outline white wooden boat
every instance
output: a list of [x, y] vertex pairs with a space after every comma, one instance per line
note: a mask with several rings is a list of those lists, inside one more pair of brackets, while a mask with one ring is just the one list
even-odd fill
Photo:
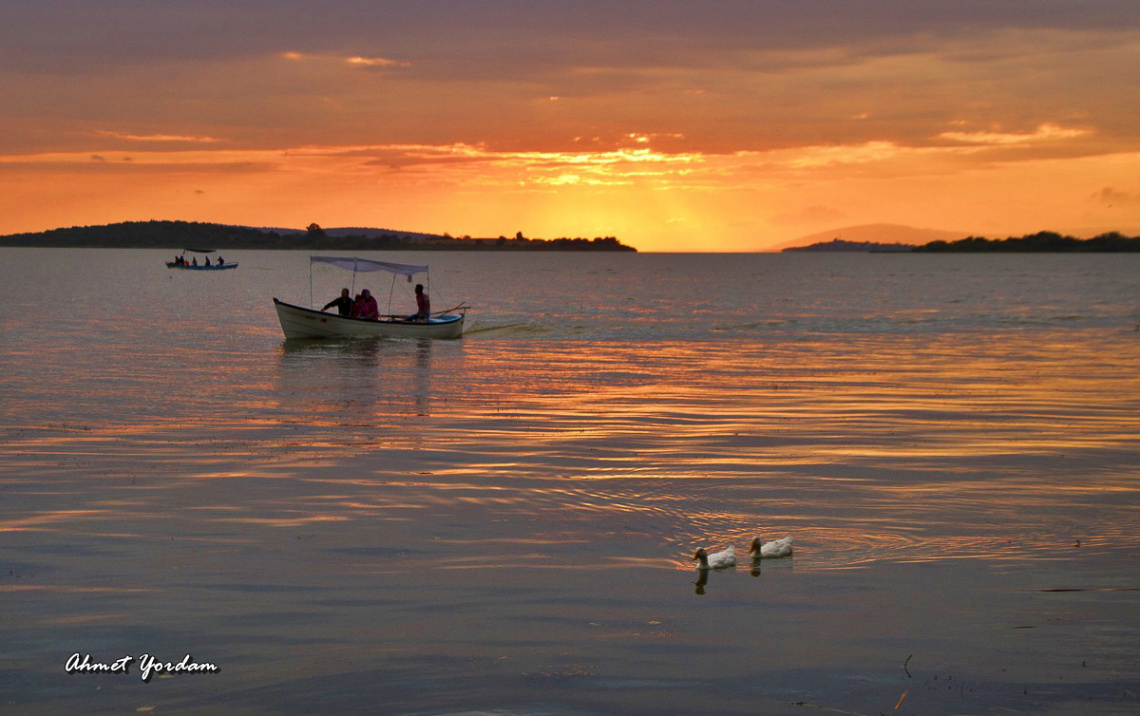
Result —
[[[356, 318], [291, 304], [274, 298], [274, 305], [286, 339], [309, 339], [355, 337], [373, 337], [451, 339], [460, 338], [463, 334], [467, 305], [462, 304], [446, 311], [432, 313], [425, 320], [392, 314], [389, 304], [389, 315], [382, 315], [377, 318]], [[403, 264], [351, 257], [310, 256], [310, 301], [312, 301], [312, 264], [329, 264], [352, 272], [354, 286], [357, 272], [387, 272], [392, 274], [394, 287], [396, 276], [405, 276], [410, 283], [415, 275], [428, 272], [428, 266]]]
[[426, 322], [409, 320], [392, 316], [383, 316], [378, 320], [348, 317], [286, 303], [274, 298], [274, 303], [282, 329], [287, 339], [310, 339], [348, 337], [381, 337], [451, 339], [462, 337], [465, 318], [465, 309], [458, 312], [431, 316]]

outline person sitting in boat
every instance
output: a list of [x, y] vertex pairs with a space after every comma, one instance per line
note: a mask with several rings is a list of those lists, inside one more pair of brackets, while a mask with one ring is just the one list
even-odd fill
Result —
[[211, 262], [209, 257], [205, 257], [205, 266], [207, 267], [211, 266]]
[[223, 258], [219, 256], [217, 260], [217, 265], [222, 267], [225, 263], [224, 258]]
[[361, 294], [361, 298], [359, 306], [358, 317], [363, 319], [374, 320], [379, 320], [379, 314], [377, 302], [368, 289], [364, 289]]
[[429, 319], [431, 310], [430, 305], [430, 299], [427, 293], [425, 292], [422, 284], [417, 284], [415, 288], [415, 293], [417, 304], [417, 312], [406, 320], [425, 322]]
[[337, 307], [339, 315], [348, 317], [353, 315], [354, 302], [351, 296], [348, 288], [343, 288], [340, 296], [323, 306], [322, 310], [326, 310], [333, 306]]
[[197, 268], [198, 264], [196, 257], [194, 257], [193, 256], [191, 265]]

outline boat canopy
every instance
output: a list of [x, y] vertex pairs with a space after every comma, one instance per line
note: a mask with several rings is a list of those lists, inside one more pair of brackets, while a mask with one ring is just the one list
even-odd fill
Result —
[[213, 249], [189, 248], [185, 248], [183, 252], [189, 252], [207, 254], [217, 252]]
[[425, 265], [416, 265], [402, 264], [352, 257], [314, 256], [310, 256], [310, 266], [314, 263], [328, 263], [343, 269], [359, 272], [366, 272], [387, 271], [394, 274], [407, 276], [410, 281], [415, 274], [427, 272], [429, 267]]

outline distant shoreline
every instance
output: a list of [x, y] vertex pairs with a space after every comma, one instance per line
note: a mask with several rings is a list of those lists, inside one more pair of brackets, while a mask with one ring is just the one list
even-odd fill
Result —
[[145, 222], [124, 222], [106, 225], [63, 228], [48, 231], [0, 236], [0, 247], [65, 248], [134, 248], [178, 250], [188, 247], [201, 247], [222, 250], [290, 250], [331, 251], [404, 250], [428, 251], [449, 250], [476, 251], [606, 251], [637, 252], [636, 248], [623, 244], [614, 237], [537, 239], [526, 238], [520, 233], [514, 237], [476, 238], [374, 229], [322, 229], [314, 224], [305, 230], [262, 229], [209, 223], [177, 221], [149, 221]]
[[1081, 239], [1052, 232], [1040, 232], [1035, 234], [993, 240], [982, 237], [968, 237], [955, 241], [936, 240], [920, 245], [910, 245], [895, 243], [853, 242], [836, 239], [807, 246], [786, 248], [781, 252], [858, 252], [881, 253], [1005, 253], [1136, 252], [1140, 251], [1140, 237], [1127, 237], [1117, 232], [1105, 233], [1089, 239]]

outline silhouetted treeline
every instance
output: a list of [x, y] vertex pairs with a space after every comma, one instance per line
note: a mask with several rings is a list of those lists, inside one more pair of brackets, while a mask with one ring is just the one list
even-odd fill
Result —
[[1052, 232], [1039, 232], [1031, 235], [993, 240], [982, 237], [969, 237], [955, 241], [935, 241], [913, 248], [914, 252], [1127, 252], [1140, 251], [1140, 237], [1127, 237], [1117, 232], [1102, 234], [1090, 239], [1081, 239]]
[[62, 228], [36, 233], [25, 233], [0, 237], [0, 245], [60, 248], [154, 248], [177, 249], [195, 247], [223, 249], [242, 248], [300, 248], [298, 239], [306, 238], [304, 234], [285, 238], [275, 232], [267, 232], [256, 229], [207, 223], [175, 221], [150, 221], [146, 222], [125, 222], [107, 225]]
[[329, 235], [313, 223], [307, 230], [283, 231], [184, 221], [147, 221], [55, 229], [43, 232], [17, 234], [0, 237], [0, 246], [60, 248], [148, 248], [178, 250], [187, 247], [220, 249], [269, 250], [331, 250], [336, 251], [397, 250], [544, 250], [637, 251], [632, 247], [621, 244], [615, 237], [539, 239], [524, 238], [520, 232], [515, 238], [479, 239], [394, 232], [384, 233], [373, 231], [356, 235]]
[[836, 238], [828, 242], [820, 242], [806, 246], [785, 248], [781, 251], [787, 253], [804, 252], [911, 252], [915, 246], [901, 243], [857, 242], [847, 241]]
[[451, 241], [473, 249], [491, 248], [504, 250], [598, 250], [636, 251], [635, 248], [621, 244], [615, 237], [597, 237], [592, 239], [580, 238], [533, 239], [525, 238], [506, 239], [504, 236], [494, 240], [486, 239], [473, 239], [468, 237]]

